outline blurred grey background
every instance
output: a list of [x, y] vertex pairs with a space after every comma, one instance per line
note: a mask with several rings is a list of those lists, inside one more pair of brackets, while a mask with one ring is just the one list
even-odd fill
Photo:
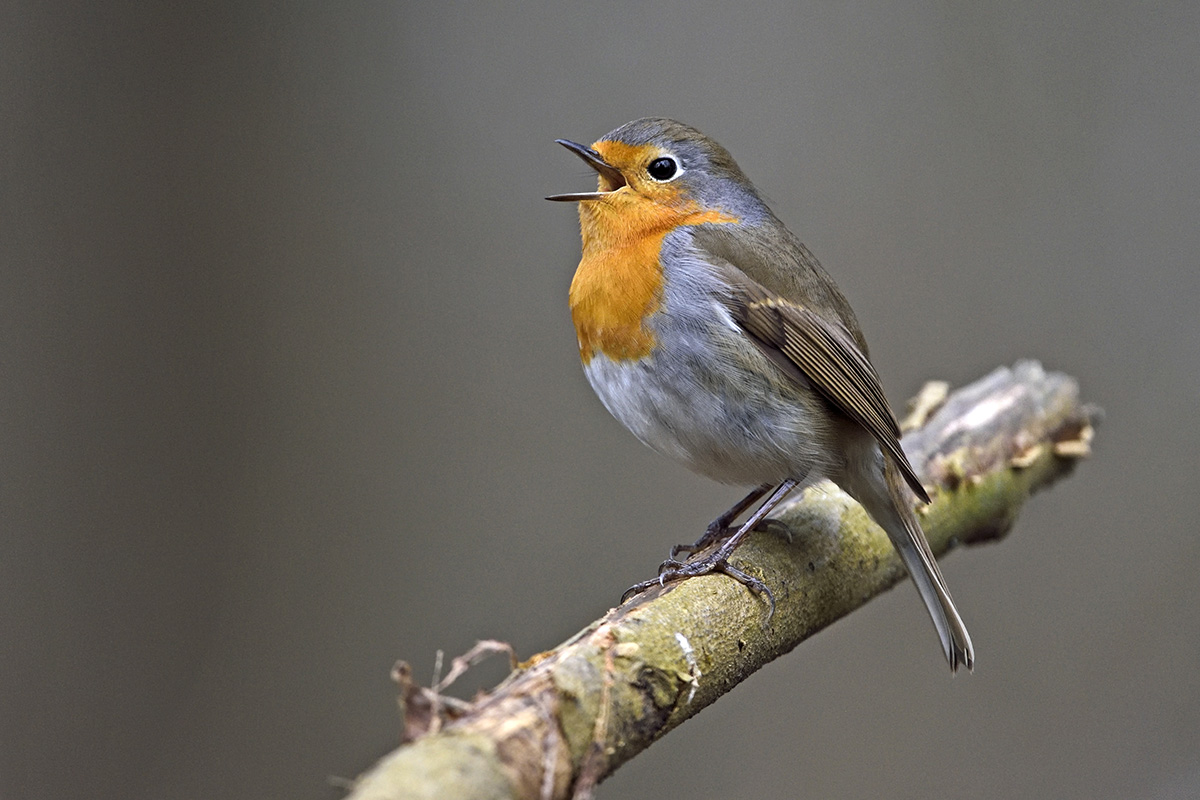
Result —
[[[1200, 4], [613, 3], [585, 8], [559, 4], [244, 4], [202, 12], [177, 5], [6, 3], [0, 41], [0, 797], [327, 798], [396, 743], [399, 725], [389, 667], [402, 657], [428, 682], [437, 649], [457, 655], [485, 636], [511, 641], [521, 658], [554, 645], [600, 613], [742, 492], [710, 483], [647, 451], [606, 414], [582, 378], [565, 298], [580, 246], [573, 211], [541, 196], [589, 187], [595, 178], [552, 139], [592, 140], [638, 115], [676, 116], [721, 140], [837, 279], [856, 308], [895, 407], [931, 377], [961, 384], [1024, 356], [1079, 377], [1085, 397], [1108, 411], [1091, 461], [1029, 506], [1005, 543], [951, 555], [944, 569], [979, 649], [976, 674], [949, 678], [918, 599], [907, 583], [783, 657], [603, 784], [600, 797], [1028, 797], [1175, 798], [1200, 796], [1200, 514], [1196, 509], [1200, 398], [1200, 146]], [[462, 681], [467, 692], [504, 674], [492, 663]]]

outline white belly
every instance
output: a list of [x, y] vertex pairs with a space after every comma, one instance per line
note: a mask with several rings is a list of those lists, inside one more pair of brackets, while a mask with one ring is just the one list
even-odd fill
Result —
[[669, 337], [660, 343], [672, 357], [666, 358], [662, 349], [638, 361], [613, 361], [598, 352], [585, 367], [587, 378], [607, 409], [646, 445], [717, 481], [745, 486], [807, 477], [813, 480], [830, 474], [823, 445], [827, 436], [822, 409], [812, 407], [822, 401], [798, 389], [763, 357], [749, 365], [733, 362], [716, 371], [710, 361], [699, 358], [686, 340], [672, 342]]

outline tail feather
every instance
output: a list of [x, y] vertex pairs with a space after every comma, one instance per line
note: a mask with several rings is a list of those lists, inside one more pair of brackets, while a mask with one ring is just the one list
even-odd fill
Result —
[[970, 637], [953, 601], [937, 563], [914, 512], [902, 475], [889, 458], [884, 456], [884, 475], [886, 487], [879, 487], [876, 481], [869, 481], [869, 486], [859, 486], [852, 492], [874, 520], [883, 528], [900, 556], [920, 595], [936, 628], [945, 655], [953, 672], [961, 665], [973, 669], [974, 653]]

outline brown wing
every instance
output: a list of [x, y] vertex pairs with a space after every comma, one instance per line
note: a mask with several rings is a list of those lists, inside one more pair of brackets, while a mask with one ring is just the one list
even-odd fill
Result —
[[743, 275], [736, 283], [729, 307], [732, 317], [772, 359], [779, 362], [781, 356], [800, 370], [823, 396], [837, 408], [869, 431], [896, 464], [905, 480], [920, 499], [929, 503], [929, 498], [899, 444], [900, 429], [884, 395], [874, 368], [842, 326], [827, 321], [803, 305], [778, 297]]

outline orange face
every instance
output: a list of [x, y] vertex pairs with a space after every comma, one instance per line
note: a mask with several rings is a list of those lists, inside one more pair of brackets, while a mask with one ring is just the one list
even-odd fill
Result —
[[620, 171], [625, 183], [619, 185], [611, 178], [600, 174], [598, 190], [604, 195], [579, 201], [584, 254], [571, 286], [570, 303], [579, 341], [581, 359], [587, 364], [598, 350], [614, 360], [640, 359], [651, 352], [655, 338], [644, 322], [661, 303], [662, 273], [659, 257], [664, 237], [678, 226], [708, 223], [735, 223], [737, 219], [721, 212], [704, 210], [687, 195], [683, 181], [655, 181], [646, 170], [652, 162], [668, 154], [659, 147], [602, 140], [591, 146], [607, 163]]
[[[675, 204], [681, 200], [681, 185], [678, 180], [670, 181], [657, 181], [650, 178], [647, 171], [648, 166], [660, 157], [671, 157], [670, 153], [655, 145], [645, 144], [632, 145], [617, 141], [600, 140], [592, 144], [592, 148], [610, 165], [620, 170], [630, 188], [647, 199], [666, 204]], [[619, 187], [609, 185], [608, 179], [602, 175], [600, 179], [600, 191], [610, 191]]]

